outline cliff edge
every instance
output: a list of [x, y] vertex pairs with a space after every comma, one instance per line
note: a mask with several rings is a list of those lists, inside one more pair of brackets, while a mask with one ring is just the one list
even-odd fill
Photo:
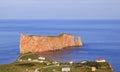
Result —
[[41, 52], [45, 51], [56, 50], [68, 47], [78, 46], [81, 47], [82, 46], [82, 42], [80, 38], [81, 37], [77, 37], [76, 42], [74, 40], [74, 36], [73, 35], [65, 34], [61, 34], [58, 36], [35, 36], [31, 35], [21, 34], [20, 41], [20, 53], [24, 53], [31, 52], [35, 53], [36, 52]]

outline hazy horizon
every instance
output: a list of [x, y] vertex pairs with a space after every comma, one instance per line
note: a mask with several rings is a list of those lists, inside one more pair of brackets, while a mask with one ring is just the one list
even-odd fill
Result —
[[0, 0], [0, 19], [84, 19], [82, 20], [87, 19], [107, 19], [114, 20], [112, 19], [116, 20], [114, 19], [120, 19], [120, 1], [118, 0], [113, 0], [115, 1], [111, 0], [73, 0], [75, 1], [71, 0]]

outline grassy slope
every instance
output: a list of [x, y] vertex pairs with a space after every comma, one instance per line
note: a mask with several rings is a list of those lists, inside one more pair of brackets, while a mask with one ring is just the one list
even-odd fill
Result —
[[43, 67], [45, 65], [38, 63], [32, 63], [26, 62], [22, 63], [18, 62], [15, 62], [11, 64], [0, 65], [0, 72], [25, 72], [27, 68], [28, 69], [33, 69], [33, 70], [37, 68]]
[[[41, 68], [42, 72], [53, 72], [53, 68], [54, 69], [58, 71], [61, 71], [62, 67], [66, 65], [69, 65], [71, 69], [71, 72], [92, 72], [91, 70], [91, 66], [92, 68], [93, 66], [97, 68], [96, 72], [113, 72], [108, 62], [101, 63], [93, 62], [87, 62], [83, 64], [81, 63], [75, 63], [72, 65], [71, 65], [68, 63], [60, 63], [60, 65], [59, 66], [51, 65], [48, 66], [44, 63], [29, 62], [20, 62], [16, 61], [16, 62], [9, 64], [0, 65], [0, 72], [26, 72], [26, 69], [33, 70], [38, 69], [36, 68]], [[22, 55], [21, 55], [19, 59], [27, 60], [29, 58], [33, 59], [37, 59], [38, 57], [38, 55], [37, 54], [27, 53]], [[50, 62], [52, 61], [48, 59], [45, 61]], [[45, 67], [47, 68], [42, 68]]]

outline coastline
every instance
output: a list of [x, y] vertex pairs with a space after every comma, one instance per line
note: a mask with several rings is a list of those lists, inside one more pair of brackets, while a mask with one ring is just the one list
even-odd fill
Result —
[[[29, 31], [28, 35], [29, 34], [32, 34], [51, 35], [49, 34], [54, 35], [59, 34], [57, 33], [64, 31], [61, 29], [64, 29], [68, 31], [72, 34], [72, 32], [75, 36], [80, 35], [81, 35], [84, 42], [85, 43], [86, 43], [86, 50], [85, 48], [80, 50], [81, 51], [80, 53], [76, 51], [76, 54], [78, 55], [80, 55], [76, 57], [83, 60], [84, 60], [85, 57], [87, 61], [89, 56], [90, 57], [92, 58], [89, 60], [93, 60], [98, 57], [103, 57], [107, 59], [112, 65], [114, 69], [118, 72], [120, 71], [119, 68], [119, 64], [120, 66], [119, 60], [120, 58], [119, 58], [114, 55], [119, 55], [120, 46], [119, 37], [118, 33], [115, 32], [118, 32], [120, 28], [118, 30], [119, 25], [119, 21], [91, 21], [93, 22], [87, 21], [83, 21], [87, 24], [85, 24], [84, 23], [79, 21], [77, 25], [76, 26], [76, 21], [72, 22], [72, 21], [67, 23], [75, 23], [74, 24], [75, 28], [74, 26], [72, 29], [67, 26], [63, 28], [59, 27], [58, 29], [56, 28], [46, 28], [46, 26], [50, 24], [51, 23], [52, 25], [53, 26], [57, 26], [54, 22], [53, 20], [53, 22], [48, 24], [47, 25], [47, 21], [44, 21], [46, 24], [43, 28], [39, 25], [38, 30], [36, 27], [31, 27], [35, 24], [37, 25], [36, 23], [29, 20], [30, 21], [25, 21], [25, 22], [29, 24], [24, 25], [24, 21], [22, 21], [21, 24], [23, 23], [23, 25], [21, 26], [26, 27], [27, 31], [23, 30], [19, 25], [16, 26], [16, 24], [16, 23], [20, 23], [20, 21], [14, 21], [14, 24], [13, 21], [11, 22], [4, 21], [4, 23], [8, 22], [11, 26], [8, 28], [6, 29], [6, 27], [8, 27], [8, 25], [5, 25], [5, 28], [3, 28], [2, 27], [3, 32], [1, 38], [1, 59], [1, 64], [4, 63], [10, 63], [14, 61], [18, 57], [19, 53], [18, 45], [19, 43], [19, 31], [22, 32], [27, 33]], [[97, 23], [101, 23], [99, 27], [101, 29], [98, 29], [98, 26], [96, 29], [92, 28], [93, 26], [97, 24]], [[9, 35], [5, 32], [9, 30], [13, 33]], [[83, 23], [85, 26], [84, 26], [82, 30], [81, 27], [80, 23]], [[108, 39], [103, 39], [106, 37], [111, 37]], [[63, 27], [64, 26], [64, 22], [61, 23]], [[91, 25], [90, 27], [87, 23], [90, 23]], [[73, 58], [75, 58], [74, 55], [70, 57]], [[15, 29], [12, 27], [15, 26], [17, 27]], [[88, 35], [92, 33], [92, 36]], [[13, 41], [8, 43], [7, 41]], [[40, 21], [37, 23], [41, 24]], [[42, 33], [44, 29], [44, 31], [46, 32]], [[104, 30], [103, 27], [103, 26], [105, 26]], [[14, 32], [12, 32], [14, 30], [16, 31]], [[71, 27], [72, 24], [69, 26]], [[87, 53], [88, 51], [89, 55]], [[31, 26], [30, 28], [28, 27]], [[105, 28], [107, 27], [108, 29]], [[31, 28], [33, 29], [32, 31]], [[77, 61], [79, 60], [74, 60]], [[38, 31], [39, 29], [39, 33]], [[4, 40], [4, 44], [3, 42]], [[17, 40], [17, 44], [16, 42]], [[102, 24], [103, 23], [105, 24]], [[106, 24], [107, 23], [109, 24]], [[49, 30], [46, 30], [47, 29]], [[82, 32], [84, 33], [81, 33]], [[93, 42], [94, 41], [96, 42]]]
[[89, 72], [93, 72], [93, 71], [97, 72], [97, 71], [101, 72], [105, 71], [110, 72], [114, 72], [113, 69], [109, 63], [105, 61], [106, 62], [102, 62], [88, 61], [83, 61], [75, 63], [72, 61], [64, 63], [62, 63], [52, 60], [48, 58], [42, 57], [36, 54], [32, 53], [28, 53], [20, 55], [18, 59], [14, 62], [10, 64], [8, 64], [0, 65], [0, 72], [17, 72], [15, 71], [20, 72], [31, 72], [29, 71], [34, 72], [41, 72], [39, 71], [46, 72], [53, 72], [55, 69], [55, 72], [59, 72], [57, 71], [61, 72], [64, 68], [65, 66], [65, 68], [67, 67], [70, 71], [71, 72], [71, 71], [74, 72], [80, 72], [78, 71], [87, 72], [85, 71]]

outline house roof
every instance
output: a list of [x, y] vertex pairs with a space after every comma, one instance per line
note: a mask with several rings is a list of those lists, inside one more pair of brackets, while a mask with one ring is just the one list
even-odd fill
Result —
[[96, 61], [106, 60], [104, 58], [97, 58]]

